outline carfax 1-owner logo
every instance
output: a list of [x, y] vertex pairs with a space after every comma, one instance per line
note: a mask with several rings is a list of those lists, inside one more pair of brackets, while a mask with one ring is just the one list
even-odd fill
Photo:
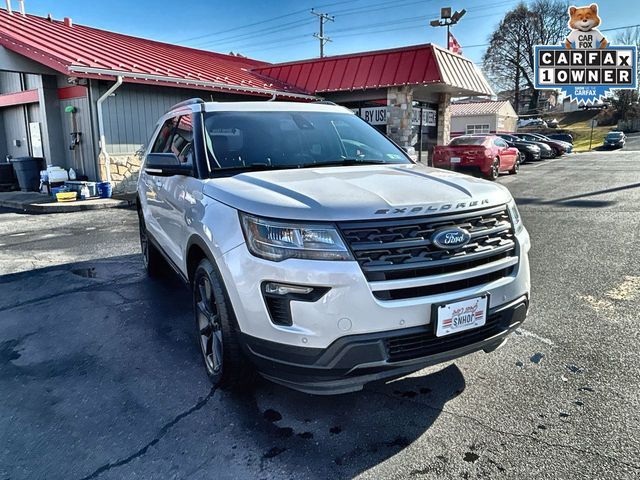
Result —
[[597, 3], [582, 7], [571, 6], [568, 11], [569, 17], [568, 24], [570, 31], [561, 46], [535, 46], [535, 88], [540, 89], [558, 89], [571, 100], [583, 104], [591, 104], [602, 99], [614, 89], [637, 89], [637, 52], [635, 46], [611, 45], [598, 28], [601, 24]]

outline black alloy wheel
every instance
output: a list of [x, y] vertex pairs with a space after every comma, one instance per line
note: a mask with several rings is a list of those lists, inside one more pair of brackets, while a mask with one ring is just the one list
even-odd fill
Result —
[[148, 275], [152, 277], [160, 276], [163, 272], [163, 260], [160, 253], [151, 241], [148, 234], [142, 211], [138, 210], [139, 226], [139, 230], [140, 244], [143, 262], [143, 264]]
[[192, 283], [194, 311], [197, 337], [206, 371], [209, 378], [214, 387], [227, 387], [233, 390], [243, 390], [252, 385], [255, 375], [253, 367], [243, 352], [239, 338], [241, 333], [228, 296], [219, 272], [212, 262], [205, 258], [200, 261], [194, 273]]
[[197, 278], [197, 282], [194, 286], [194, 295], [196, 322], [196, 326], [198, 330], [201, 350], [205, 366], [208, 374], [214, 384], [219, 383], [222, 377], [223, 369], [223, 360], [224, 356], [222, 331], [219, 314], [212, 288], [210, 278], [206, 275], [201, 275]]

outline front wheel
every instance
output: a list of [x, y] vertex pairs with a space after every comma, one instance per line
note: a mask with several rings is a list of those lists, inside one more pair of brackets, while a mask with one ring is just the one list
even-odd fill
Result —
[[512, 168], [508, 173], [511, 175], [514, 175], [518, 173], [519, 171], [521, 161], [521, 157], [520, 154], [519, 154]]
[[214, 386], [227, 387], [233, 389], [241, 389], [251, 384], [253, 377], [253, 371], [248, 361], [242, 352], [239, 340], [239, 332], [230, 302], [225, 291], [219, 274], [213, 264], [207, 259], [203, 259], [196, 269], [192, 285], [194, 310], [198, 341], [207, 375]]
[[499, 173], [500, 161], [498, 157], [496, 157], [493, 162], [489, 170], [486, 175], [486, 178], [492, 181], [494, 181], [498, 179]]
[[150, 277], [156, 277], [161, 276], [164, 272], [164, 260], [158, 250], [150, 239], [146, 227], [142, 211], [138, 210], [139, 224], [139, 233], [141, 250], [144, 266], [147, 273]]

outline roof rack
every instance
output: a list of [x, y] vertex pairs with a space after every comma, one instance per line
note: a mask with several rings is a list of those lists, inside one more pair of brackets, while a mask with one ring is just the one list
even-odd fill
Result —
[[184, 107], [192, 105], [200, 104], [204, 104], [205, 103], [203, 99], [199, 98], [192, 98], [178, 103], [172, 106], [169, 110], [170, 111], [171, 111]]

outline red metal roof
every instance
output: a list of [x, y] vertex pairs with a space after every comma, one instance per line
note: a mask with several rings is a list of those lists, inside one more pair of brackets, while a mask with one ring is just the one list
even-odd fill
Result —
[[459, 55], [453, 54], [431, 44], [426, 44], [400, 48], [305, 60], [272, 65], [257, 66], [254, 71], [298, 87], [306, 91], [316, 93], [378, 88], [406, 85], [444, 84], [462, 91], [485, 95], [493, 94], [487, 82], [471, 61]]
[[252, 59], [200, 50], [153, 41], [75, 24], [71, 26], [64, 22], [31, 15], [23, 16], [16, 12], [12, 15], [0, 8], [0, 45], [64, 74], [82, 77], [114, 79], [118, 75], [122, 75], [125, 82], [167, 85], [213, 90], [231, 91], [250, 94], [269, 95], [274, 91], [293, 94], [305, 93], [280, 81], [268, 78], [252, 69], [269, 64]]

